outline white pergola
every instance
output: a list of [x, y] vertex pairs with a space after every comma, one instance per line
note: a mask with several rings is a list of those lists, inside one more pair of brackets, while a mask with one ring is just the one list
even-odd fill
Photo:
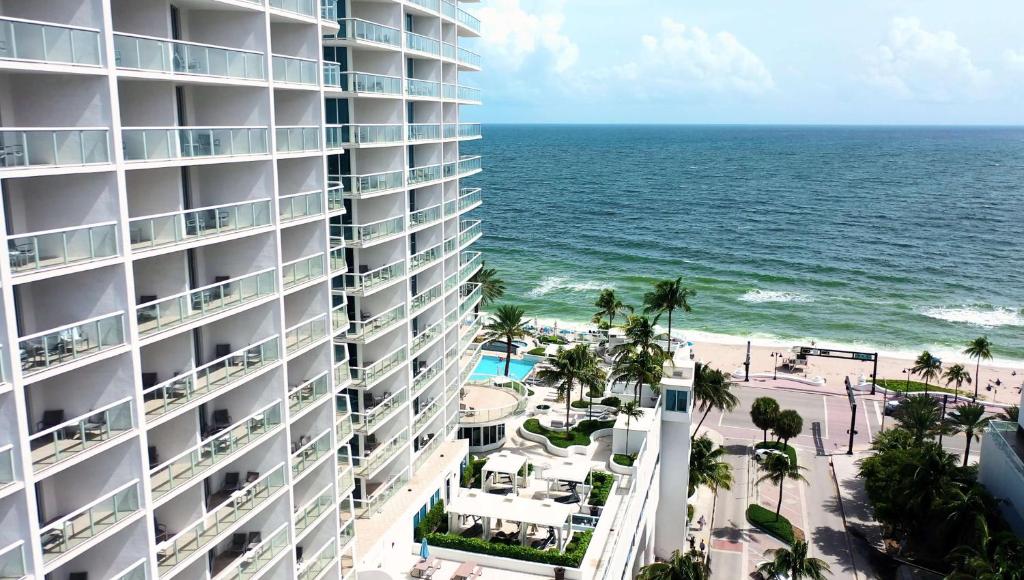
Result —
[[512, 495], [518, 494], [519, 473], [528, 462], [527, 457], [503, 451], [489, 456], [481, 472], [481, 488], [485, 493], [491, 491], [491, 474], [506, 474], [510, 476], [512, 481]]
[[521, 545], [526, 545], [527, 541], [526, 529], [529, 524], [554, 530], [559, 552], [564, 551], [572, 536], [571, 518], [575, 508], [548, 500], [538, 500], [513, 496], [505, 496], [490, 494], [480, 490], [465, 490], [460, 495], [452, 499], [447, 507], [450, 530], [457, 530], [457, 516], [482, 518], [483, 540], [490, 540], [492, 533], [492, 526], [495, 521], [505, 521], [518, 522], [520, 526], [519, 540]]
[[[560, 481], [579, 484], [587, 484], [591, 471], [591, 467], [588, 461], [575, 461], [568, 459], [564, 459], [550, 464], [543, 469], [543, 478], [547, 484], [547, 491], [549, 498], [552, 490], [552, 485]], [[584, 494], [581, 498], [581, 502], [585, 496]]]

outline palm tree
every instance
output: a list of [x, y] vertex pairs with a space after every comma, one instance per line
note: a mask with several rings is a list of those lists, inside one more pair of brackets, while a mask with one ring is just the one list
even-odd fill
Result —
[[968, 343], [967, 348], [962, 352], [977, 360], [975, 376], [974, 382], [975, 386], [974, 399], [976, 400], [978, 396], [979, 381], [980, 363], [983, 359], [990, 361], [993, 357], [991, 350], [992, 344], [986, 336], [982, 336], [975, 339]]
[[980, 440], [980, 434], [992, 419], [984, 417], [985, 406], [975, 403], [969, 403], [960, 406], [954, 411], [949, 414], [947, 425], [953, 432], [965, 434], [966, 444], [962, 466], [967, 467], [972, 440]]
[[1024, 580], [1024, 542], [1010, 532], [1000, 532], [991, 536], [982, 538], [978, 546], [970, 545], [962, 545], [953, 550], [950, 556], [955, 563], [954, 572], [946, 577], [951, 580]]
[[626, 434], [626, 455], [629, 455], [629, 447], [630, 421], [633, 419], [638, 419], [643, 416], [644, 412], [636, 400], [624, 403], [619, 410], [619, 414], [627, 417]]
[[767, 444], [767, 434], [768, 430], [773, 428], [781, 410], [777, 401], [770, 397], [758, 397], [753, 403], [750, 412], [751, 419], [754, 425], [763, 431], [763, 441]]
[[941, 407], [932, 397], [925, 395], [914, 395], [907, 398], [898, 408], [896, 412], [896, 420], [900, 427], [911, 433], [915, 444], [919, 444], [927, 438], [933, 438], [941, 429]]
[[697, 487], [704, 485], [716, 490], [720, 488], [729, 490], [733, 481], [730, 465], [721, 459], [725, 454], [725, 450], [721, 447], [716, 447], [709, 437], [705, 436], [695, 439], [692, 445], [689, 466], [689, 495], [693, 494]]
[[825, 574], [831, 571], [827, 563], [820, 559], [808, 556], [808, 545], [806, 541], [796, 539], [791, 548], [770, 549], [765, 552], [765, 556], [770, 556], [772, 560], [760, 566], [757, 571], [768, 578], [784, 575], [793, 580], [826, 580]]
[[613, 380], [621, 380], [634, 383], [634, 395], [639, 400], [641, 387], [644, 383], [651, 385], [652, 389], [657, 389], [661, 380], [663, 364], [666, 358], [665, 352], [656, 341], [653, 323], [647, 317], [630, 315], [625, 326], [625, 342], [611, 350], [615, 360], [613, 371]]
[[564, 396], [566, 405], [566, 433], [570, 430], [570, 413], [573, 387], [577, 384], [588, 387], [597, 384], [603, 384], [603, 372], [597, 365], [596, 358], [586, 344], [579, 344], [570, 349], [564, 349], [560, 348], [556, 356], [549, 361], [549, 367], [538, 371], [538, 378], [556, 386], [560, 396]]
[[694, 438], [707, 416], [712, 409], [723, 411], [733, 411], [739, 403], [739, 399], [730, 390], [732, 383], [723, 372], [704, 364], [696, 364], [693, 388], [693, 396], [698, 405], [699, 410], [704, 413], [694, 432]]
[[943, 376], [946, 380], [946, 385], [955, 384], [955, 396], [954, 401], [958, 401], [958, 395], [960, 387], [965, 383], [970, 384], [972, 380], [970, 375], [963, 365], [959, 364], [954, 364], [947, 368]]
[[990, 534], [987, 515], [994, 513], [998, 510], [998, 502], [980, 485], [976, 484], [965, 489], [954, 488], [950, 493], [950, 497], [944, 500], [940, 508], [946, 515], [943, 525], [957, 540], [957, 545], [968, 544], [982, 545]]
[[935, 379], [940, 376], [941, 368], [941, 360], [933, 356], [928, 350], [922, 352], [915, 361], [914, 366], [910, 369], [912, 373], [921, 375], [925, 382], [925, 394], [928, 394], [928, 385], [931, 379]]
[[684, 312], [692, 312], [689, 300], [695, 296], [697, 292], [682, 285], [682, 277], [672, 280], [663, 280], [656, 283], [653, 291], [646, 293], [643, 298], [645, 314], [656, 314], [655, 323], [662, 312], [668, 314], [668, 349], [670, 357], [672, 353], [672, 316], [674, 310], [680, 309]]
[[593, 418], [593, 393], [598, 390], [603, 393], [608, 374], [600, 367], [600, 361], [596, 354], [585, 344], [578, 344], [569, 350], [577, 370], [577, 381], [580, 386], [582, 399], [585, 391], [589, 401], [588, 418]]
[[762, 463], [757, 468], [765, 474], [757, 479], [758, 484], [768, 480], [779, 487], [779, 497], [776, 512], [776, 521], [778, 521], [783, 497], [783, 485], [786, 480], [801, 481], [807, 482], [806, 478], [799, 472], [806, 469], [800, 466], [791, 464], [788, 457], [784, 454], [768, 454]]
[[521, 306], [505, 304], [498, 307], [485, 328], [489, 340], [502, 339], [506, 340], [505, 376], [509, 376], [513, 343], [514, 339], [522, 337], [526, 335], [525, 323], [525, 311]]
[[618, 314], [632, 311], [632, 307], [627, 305], [617, 298], [613, 289], [603, 289], [595, 303], [600, 310], [595, 314], [595, 318], [599, 320], [604, 317], [608, 317], [608, 323], [609, 327], [613, 326], [614, 319]]
[[636, 579], [641, 580], [708, 580], [711, 575], [711, 570], [709, 565], [703, 557], [693, 552], [684, 555], [678, 550], [674, 550], [669, 561], [657, 563], [642, 567]]
[[481, 292], [481, 299], [479, 305], [486, 306], [493, 304], [504, 296], [506, 288], [504, 281], [497, 277], [497, 270], [486, 268], [486, 262], [482, 262], [481, 269], [472, 276], [469, 281], [472, 283], [480, 284]]
[[1019, 405], [1013, 405], [1006, 408], [995, 416], [998, 421], [1006, 421], [1015, 423], [1019, 422]]

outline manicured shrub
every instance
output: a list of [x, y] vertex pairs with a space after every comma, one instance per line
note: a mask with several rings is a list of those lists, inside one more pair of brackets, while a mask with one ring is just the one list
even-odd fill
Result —
[[444, 533], [431, 533], [426, 536], [428, 543], [432, 546], [519, 560], [542, 563], [546, 564], [571, 568], [578, 568], [588, 548], [592, 535], [591, 531], [577, 532], [568, 545], [564, 553], [560, 553], [556, 550], [540, 550], [527, 546], [521, 546], [517, 544], [507, 544], [496, 541], [488, 541], [481, 538], [466, 538], [461, 536]]
[[784, 516], [779, 515], [776, 520], [776, 513], [757, 504], [751, 504], [746, 511], [747, 520], [753, 525], [776, 537], [788, 544], [794, 543], [794, 533], [792, 525]]
[[418, 542], [426, 535], [436, 532], [447, 532], [448, 520], [443, 501], [438, 501], [428, 512], [426, 516], [420, 521], [414, 531], [414, 539]]
[[621, 405], [621, 400], [617, 397], [611, 396], [609, 397], [603, 398], [600, 402], [602, 405], [610, 407], [619, 408]]
[[599, 506], [604, 506], [611, 491], [614, 481], [614, 476], [609, 473], [601, 471], [594, 471], [590, 474], [593, 487], [590, 496], [587, 501], [590, 505]]

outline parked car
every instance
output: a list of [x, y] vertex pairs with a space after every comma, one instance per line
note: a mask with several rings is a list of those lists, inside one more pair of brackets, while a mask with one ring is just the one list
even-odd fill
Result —
[[759, 463], [764, 462], [767, 457], [771, 455], [780, 455], [788, 458], [788, 456], [785, 452], [775, 449], [765, 448], [755, 450], [754, 456], [755, 460]]
[[891, 416], [895, 414], [897, 410], [902, 403], [902, 400], [897, 399], [888, 400], [885, 404], [884, 411], [885, 415]]

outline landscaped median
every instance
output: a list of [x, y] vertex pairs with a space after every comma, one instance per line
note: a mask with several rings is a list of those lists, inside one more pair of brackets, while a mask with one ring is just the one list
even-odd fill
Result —
[[750, 504], [746, 511], [746, 517], [749, 523], [784, 542], [791, 545], [796, 540], [804, 540], [804, 533], [798, 528], [794, 528], [787, 518], [780, 515], [776, 516], [776, 513], [758, 504]]

